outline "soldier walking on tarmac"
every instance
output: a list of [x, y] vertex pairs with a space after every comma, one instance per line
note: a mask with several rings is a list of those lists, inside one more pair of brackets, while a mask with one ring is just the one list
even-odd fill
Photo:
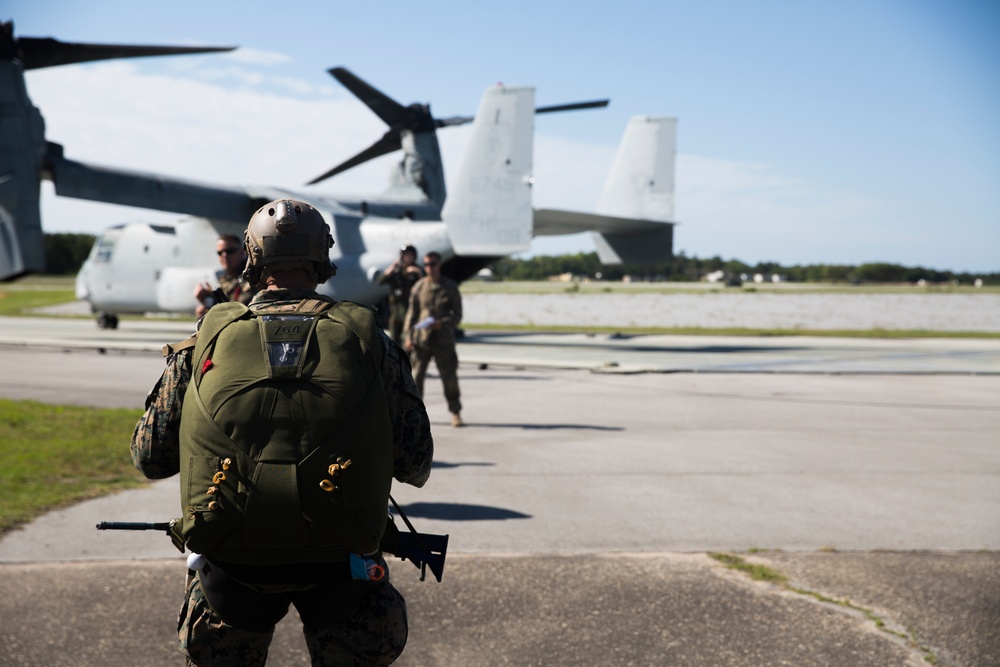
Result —
[[245, 233], [248, 281], [261, 290], [248, 306], [233, 301], [211, 307], [194, 337], [166, 349], [166, 370], [149, 395], [131, 442], [133, 462], [148, 478], [164, 478], [180, 472], [182, 517], [172, 529], [174, 540], [190, 550], [187, 590], [179, 618], [179, 641], [189, 665], [264, 665], [276, 624], [293, 604], [298, 611], [313, 665], [385, 665], [394, 661], [404, 649], [408, 630], [405, 600], [391, 584], [380, 548], [392, 478], [420, 487], [429, 477], [433, 451], [429, 421], [404, 352], [376, 325], [370, 308], [347, 302], [336, 302], [314, 291], [337, 271], [328, 259], [333, 240], [321, 214], [305, 202], [285, 199], [268, 203], [254, 214]]
[[406, 349], [411, 352], [414, 378], [422, 396], [429, 361], [433, 358], [441, 377], [453, 427], [462, 426], [460, 392], [457, 374], [458, 362], [455, 331], [462, 318], [462, 301], [457, 283], [441, 273], [441, 255], [435, 251], [424, 256], [424, 265], [427, 275], [413, 286], [404, 326], [406, 334]]

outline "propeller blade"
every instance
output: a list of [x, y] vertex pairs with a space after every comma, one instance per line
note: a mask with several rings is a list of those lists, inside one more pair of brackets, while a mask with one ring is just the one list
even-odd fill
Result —
[[16, 40], [17, 55], [26, 70], [78, 63], [110, 59], [168, 55], [176, 55], [231, 51], [237, 47], [190, 47], [95, 44], [61, 42], [51, 38], [39, 38], [21, 37]]
[[402, 144], [398, 133], [390, 130], [385, 135], [372, 145], [345, 161], [310, 181], [305, 185], [313, 185], [370, 160], [400, 149]]
[[337, 67], [327, 71], [376, 114], [382, 120], [390, 127], [408, 120], [407, 108], [397, 102], [358, 77], [345, 68]]
[[[541, 107], [535, 109], [535, 114], [607, 107], [610, 101], [608, 98], [603, 100], [599, 100]], [[450, 118], [440, 119], [435, 119], [435, 126], [440, 128], [465, 124], [473, 121], [475, 117], [469, 116], [455, 116]]]
[[542, 107], [536, 107], [535, 114], [586, 109], [607, 107], [610, 101], [608, 99], [583, 102], [572, 103]]
[[460, 125], [474, 121], [474, 116], [456, 116], [444, 119], [434, 119], [435, 126], [439, 128]]
[[[434, 132], [435, 128], [441, 128], [462, 125], [474, 121], [474, 116], [457, 116], [441, 119], [433, 118], [428, 105], [416, 103], [403, 106], [343, 67], [335, 67], [327, 71], [377, 115], [389, 128], [385, 135], [373, 145], [311, 181], [307, 185], [315, 184], [369, 160], [401, 148], [402, 142], [400, 135], [405, 132], [420, 133]], [[605, 99], [535, 108], [537, 113], [544, 113], [606, 107], [610, 101]]]

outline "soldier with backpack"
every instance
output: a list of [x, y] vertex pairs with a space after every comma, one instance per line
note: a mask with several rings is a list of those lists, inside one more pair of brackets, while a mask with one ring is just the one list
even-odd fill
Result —
[[245, 233], [246, 279], [261, 290], [249, 305], [222, 302], [209, 310], [193, 338], [165, 348], [166, 369], [146, 400], [146, 410], [133, 435], [131, 448], [134, 465], [150, 479], [180, 474], [182, 515], [173, 538], [191, 550], [186, 597], [180, 613], [179, 641], [190, 665], [264, 665], [275, 624], [295, 605], [314, 665], [385, 665], [398, 658], [407, 640], [405, 600], [391, 584], [379, 547], [385, 526], [391, 478], [420, 487], [429, 478], [433, 449], [429, 421], [405, 355], [376, 324], [370, 308], [347, 302], [336, 302], [314, 291], [337, 271], [328, 259], [333, 240], [322, 214], [305, 202], [286, 199], [268, 203], [254, 214]]

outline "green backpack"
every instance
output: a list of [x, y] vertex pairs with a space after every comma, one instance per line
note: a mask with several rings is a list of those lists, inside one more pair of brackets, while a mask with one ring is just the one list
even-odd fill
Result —
[[180, 433], [182, 519], [179, 524], [180, 536], [189, 550], [234, 563], [265, 564], [344, 560], [349, 552], [364, 554], [377, 551], [385, 527], [393, 461], [392, 429], [380, 371], [382, 350], [371, 311], [357, 304], [314, 299], [301, 302], [293, 312], [229, 303], [215, 305], [205, 317], [194, 348], [191, 380], [183, 403]]

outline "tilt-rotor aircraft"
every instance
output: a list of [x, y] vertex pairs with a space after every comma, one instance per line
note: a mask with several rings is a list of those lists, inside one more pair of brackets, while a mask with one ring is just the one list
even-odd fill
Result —
[[[27, 95], [24, 70], [103, 59], [222, 51], [231, 49], [70, 44], [50, 39], [14, 38], [12, 23], [0, 24], [0, 281], [45, 269], [39, 199], [41, 179], [52, 180], [57, 195], [186, 214], [171, 226], [133, 222], [108, 228], [98, 238], [77, 279], [77, 296], [89, 302], [101, 327], [116, 328], [119, 314], [151, 312], [194, 313], [194, 285], [216, 279], [215, 239], [222, 233], [241, 236], [253, 212], [268, 201], [286, 196], [310, 202], [324, 215], [336, 240], [329, 257], [338, 267], [337, 275], [318, 289], [331, 297], [376, 305], [387, 293], [377, 280], [405, 244], [415, 244], [422, 253], [437, 251], [444, 257], [443, 273], [461, 282], [504, 255], [527, 251], [533, 236], [593, 232], [600, 259], [604, 264], [664, 262], [672, 254], [675, 119], [637, 116], [630, 120], [595, 213], [533, 208], [531, 199], [534, 114], [604, 106], [608, 100], [534, 108], [534, 88], [495, 86], [485, 92], [474, 117], [434, 118], [426, 104], [401, 105], [343, 68], [329, 72], [390, 126], [384, 136], [368, 148], [307, 184], [312, 185], [383, 154], [401, 150], [403, 155], [384, 194], [372, 197], [337, 197], [265, 187], [218, 186], [157, 175], [86, 164], [66, 158], [62, 146], [46, 141], [42, 117]], [[444, 172], [436, 132], [438, 128], [472, 122], [471, 136], [453, 190], [446, 194]]]

